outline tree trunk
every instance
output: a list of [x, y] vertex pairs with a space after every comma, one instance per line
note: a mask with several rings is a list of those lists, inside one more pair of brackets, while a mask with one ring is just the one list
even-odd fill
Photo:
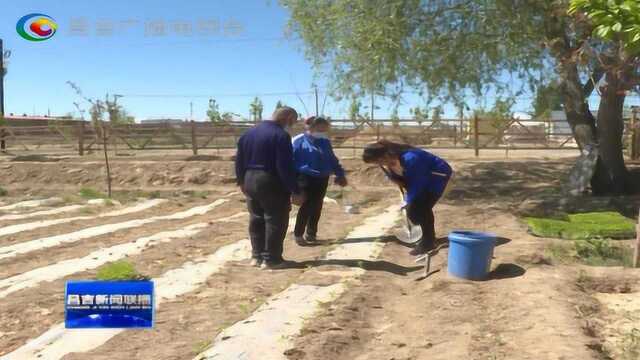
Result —
[[624, 91], [619, 78], [612, 72], [607, 72], [606, 77], [607, 84], [602, 90], [602, 94], [597, 119], [597, 126], [598, 130], [597, 134], [601, 159], [605, 169], [604, 174], [602, 174], [601, 185], [607, 187], [607, 193], [615, 195], [619, 195], [632, 192], [629, 176], [624, 162], [622, 138], [624, 129], [623, 114], [623, 109], [625, 98]]
[[[624, 89], [623, 82], [614, 77], [615, 72], [605, 73], [605, 68], [596, 68], [590, 77], [592, 80], [583, 85], [575, 57], [576, 46], [571, 41], [571, 35], [567, 33], [571, 27], [566, 22], [566, 18], [562, 17], [547, 23], [545, 27], [548, 47], [552, 55], [555, 59], [562, 92], [564, 109], [575, 139], [580, 149], [590, 146], [599, 147], [599, 156], [594, 174], [591, 180], [591, 187], [593, 195], [622, 194], [640, 190], [640, 186], [635, 186], [625, 167], [622, 150], [622, 108], [625, 96], [617, 91]], [[597, 122], [590, 111], [587, 100], [604, 74], [608, 82], [611, 82], [607, 92], [602, 98]]]
[[575, 63], [565, 63], [560, 66], [565, 113], [579, 147], [582, 149], [586, 146], [596, 146], [599, 150], [599, 156], [594, 174], [591, 180], [591, 187], [593, 195], [618, 195], [634, 192], [633, 187], [624, 163], [622, 140], [624, 126], [622, 116], [625, 97], [624, 92], [619, 90], [623, 87], [620, 81], [613, 72], [607, 73], [605, 78], [608, 85], [603, 91], [597, 121], [593, 116], [589, 108], [587, 100], [590, 94], [585, 92]]

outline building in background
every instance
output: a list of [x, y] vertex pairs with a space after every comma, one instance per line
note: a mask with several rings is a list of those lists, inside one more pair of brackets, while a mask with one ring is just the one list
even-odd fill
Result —
[[140, 123], [146, 125], [161, 124], [178, 125], [182, 124], [186, 121], [181, 119], [159, 118], [161, 119], [144, 119], [140, 121]]

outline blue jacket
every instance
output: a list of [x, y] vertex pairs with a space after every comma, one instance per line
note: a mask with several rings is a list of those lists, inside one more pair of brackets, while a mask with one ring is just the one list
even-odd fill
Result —
[[405, 201], [408, 205], [417, 198], [423, 191], [428, 191], [439, 196], [442, 194], [452, 173], [452, 169], [446, 161], [435, 155], [420, 149], [414, 149], [404, 152], [400, 157], [400, 162], [403, 168], [403, 178], [407, 188]]
[[315, 177], [329, 177], [332, 173], [338, 177], [344, 177], [345, 173], [333, 151], [330, 139], [315, 138], [306, 133], [295, 136], [292, 141], [293, 145], [293, 150], [296, 169], [300, 173]]
[[236, 177], [238, 185], [244, 184], [244, 176], [247, 170], [252, 169], [263, 170], [277, 176], [282, 182], [286, 189], [292, 193], [299, 193], [296, 175], [296, 170], [294, 165], [291, 138], [289, 134], [279, 125], [273, 121], [265, 120], [247, 131], [242, 135], [238, 142], [235, 164], [236, 172]]

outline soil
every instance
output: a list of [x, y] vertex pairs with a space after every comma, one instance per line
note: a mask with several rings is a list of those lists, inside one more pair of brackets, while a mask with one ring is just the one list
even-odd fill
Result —
[[[592, 268], [580, 265], [555, 264], [544, 249], [551, 239], [532, 237], [520, 220], [521, 216], [587, 210], [614, 210], [636, 217], [640, 198], [565, 198], [560, 190], [574, 159], [550, 152], [540, 157], [503, 158], [499, 156], [476, 159], [456, 153], [448, 157], [456, 171], [455, 188], [436, 206], [437, 234], [443, 239], [451, 229], [464, 229], [494, 232], [499, 238], [488, 281], [473, 282], [452, 278], [446, 271], [447, 248], [433, 258], [430, 275], [425, 278], [421, 264], [415, 264], [406, 247], [389, 237], [378, 261], [331, 264], [309, 261], [319, 258], [367, 218], [398, 202], [398, 191], [375, 166], [363, 165], [356, 157], [343, 160], [360, 214], [345, 214], [342, 203], [325, 203], [317, 246], [297, 247], [289, 234], [285, 244], [285, 256], [299, 265], [278, 271], [258, 270], [243, 262], [233, 262], [196, 290], [164, 304], [157, 310], [154, 330], [123, 332], [89, 353], [68, 354], [64, 359], [191, 359], [208, 347], [221, 330], [247, 317], [271, 296], [293, 284], [328, 285], [340, 279], [340, 268], [355, 265], [367, 271], [335, 302], [324, 305], [315, 318], [307, 320], [293, 347], [281, 356], [292, 359], [598, 359], [610, 353], [620, 357], [629, 325], [624, 308], [638, 312], [633, 295], [640, 290], [640, 270], [613, 268]], [[165, 197], [170, 201], [140, 213], [61, 224], [0, 237], [0, 246], [76, 231], [87, 227], [168, 214], [209, 203], [237, 189], [234, 185], [232, 153], [214, 152], [193, 157], [183, 154], [118, 157], [111, 164], [116, 194], [132, 193]], [[8, 204], [29, 198], [74, 196], [81, 187], [104, 188], [101, 162], [92, 158], [67, 157], [55, 162], [0, 162], [0, 184], [10, 192], [1, 202]], [[95, 269], [15, 292], [0, 300], [0, 355], [9, 353], [63, 320], [64, 281], [71, 279], [89, 279], [95, 277]], [[0, 260], [0, 279], [63, 260], [79, 258], [101, 248], [129, 242], [141, 237], [247, 211], [241, 195], [232, 195], [229, 202], [207, 214], [180, 220], [164, 221]], [[155, 245], [128, 259], [140, 272], [153, 278], [224, 246], [247, 237], [246, 217], [239, 217], [236, 221], [212, 224], [200, 234]], [[44, 220], [35, 218], [0, 222], [0, 226]], [[47, 219], [88, 215], [81, 212], [68, 212]], [[101, 207], [91, 211], [106, 212], [114, 208]], [[351, 151], [342, 151], [339, 155], [350, 158]]]

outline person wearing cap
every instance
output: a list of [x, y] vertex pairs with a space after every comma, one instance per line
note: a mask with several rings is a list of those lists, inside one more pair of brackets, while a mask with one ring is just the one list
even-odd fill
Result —
[[298, 173], [297, 178], [299, 187], [305, 195], [305, 199], [298, 212], [294, 232], [294, 238], [297, 244], [302, 246], [315, 243], [324, 200], [328, 185], [330, 176], [335, 174], [335, 184], [345, 187], [347, 183], [344, 170], [340, 164], [333, 150], [328, 134], [330, 123], [326, 118], [313, 116], [305, 120], [306, 131], [293, 138], [293, 150], [296, 169]]
[[403, 207], [407, 209], [407, 215], [412, 223], [421, 226], [422, 232], [422, 237], [410, 254], [415, 255], [423, 254], [435, 248], [435, 220], [433, 208], [436, 204], [446, 193], [450, 189], [451, 181], [454, 173], [450, 165], [443, 159], [431, 153], [407, 144], [395, 143], [384, 139], [366, 146], [363, 152], [363, 162], [380, 165], [389, 179], [405, 190], [405, 195]]
[[235, 163], [237, 183], [246, 197], [247, 208], [250, 214], [249, 228], [252, 250], [252, 265], [272, 269], [287, 267], [283, 255], [283, 243], [288, 227], [291, 202], [299, 206], [303, 201], [296, 178], [296, 173], [290, 134], [284, 129], [293, 125], [297, 121], [298, 113], [292, 108], [286, 106], [276, 109], [271, 120], [264, 120], [241, 136], [238, 142]]

